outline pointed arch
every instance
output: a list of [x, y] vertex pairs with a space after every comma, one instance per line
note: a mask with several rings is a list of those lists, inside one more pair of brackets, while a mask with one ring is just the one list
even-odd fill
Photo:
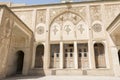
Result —
[[50, 28], [52, 24], [57, 18], [66, 13], [70, 13], [74, 14], [78, 16], [84, 21], [85, 21], [82, 16], [75, 12], [71, 11], [66, 11], [62, 12], [54, 17], [50, 22], [50, 26], [49, 24]]
[[95, 60], [96, 68], [106, 68], [105, 54], [105, 48], [104, 44], [100, 43], [96, 43], [94, 44], [94, 48]]
[[59, 40], [60, 39], [61, 27], [58, 23], [53, 23], [50, 28], [50, 40]]

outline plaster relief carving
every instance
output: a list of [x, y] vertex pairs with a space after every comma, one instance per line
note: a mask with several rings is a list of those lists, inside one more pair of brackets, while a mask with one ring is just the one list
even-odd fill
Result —
[[85, 29], [83, 28], [82, 24], [78, 26], [80, 27], [77, 29], [80, 31], [81, 35]]
[[119, 13], [120, 15], [120, 5], [119, 4], [115, 5], [117, 4], [114, 4], [110, 5], [105, 5], [105, 13], [106, 13], [105, 15], [106, 19], [105, 17], [106, 21], [105, 19], [106, 23], [106, 27], [116, 18]]
[[56, 27], [55, 25], [53, 31], [55, 36], [58, 31], [57, 26]]
[[65, 25], [65, 30], [69, 36], [69, 32], [71, 31], [70, 26], [71, 25]]
[[32, 15], [33, 17], [32, 12], [31, 10], [28, 11], [19, 11], [17, 12], [16, 10], [15, 14], [28, 26], [31, 30], [32, 26]]
[[36, 22], [37, 26], [39, 23], [45, 23], [46, 21], [46, 10], [44, 9], [42, 10], [38, 10], [37, 13], [37, 18], [36, 16], [37, 20], [37, 24]]
[[102, 31], [102, 27], [101, 24], [97, 23], [92, 26], [92, 27], [95, 32], [101, 32]]
[[[67, 19], [65, 18], [64, 17], [72, 18], [72, 22], [73, 20], [75, 25], [76, 24], [78, 23], [75, 23], [75, 21], [79, 20], [79, 16], [77, 15], [75, 15], [73, 14], [74, 13], [78, 14], [82, 16], [82, 20], [83, 18], [85, 21], [86, 17], [86, 7], [82, 6], [77, 6], [79, 7], [72, 7], [69, 9], [65, 7], [63, 8], [58, 8], [50, 9], [50, 21], [55, 18], [55, 17], [61, 13], [64, 13], [64, 14], [65, 15], [67, 16], [62, 16], [61, 16], [59, 20], [63, 21], [63, 17], [64, 18], [65, 21]], [[71, 12], [74, 12], [72, 13], [72, 15], [71, 16]], [[69, 13], [65, 14], [67, 12]], [[81, 19], [80, 18], [80, 20], [81, 20]]]
[[71, 12], [64, 12], [66, 13], [62, 14], [55, 19], [54, 18], [54, 23], [57, 23], [61, 26], [63, 26], [63, 23], [67, 21], [73, 22], [74, 25], [78, 24], [81, 20], [82, 21], [84, 20], [79, 16]]
[[40, 34], [40, 35], [44, 33], [44, 28], [45, 27], [41, 26], [37, 28], [37, 33]]
[[92, 21], [93, 22], [97, 20], [101, 21], [101, 6], [97, 5], [93, 5], [95, 6], [91, 6], [90, 9], [90, 14]]

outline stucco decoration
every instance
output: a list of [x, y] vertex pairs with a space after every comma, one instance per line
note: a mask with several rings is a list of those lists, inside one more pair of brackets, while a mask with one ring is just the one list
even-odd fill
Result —
[[106, 25], [107, 28], [111, 22], [116, 18], [119, 13], [120, 15], [120, 4], [113, 4], [111, 5], [105, 5], [105, 15], [106, 19], [105, 17]]
[[81, 21], [76, 25], [75, 29], [75, 33], [76, 37], [77, 40], [82, 39], [87, 39], [89, 34], [88, 35], [89, 31], [89, 27], [85, 21]]
[[53, 23], [56, 23], [60, 25], [61, 26], [63, 26], [64, 22], [69, 21], [73, 23], [75, 25], [79, 23], [79, 22], [84, 20], [83, 19], [81, 16], [79, 16], [76, 14], [72, 12], [66, 12], [62, 14], [58, 16], [56, 16], [58, 17], [54, 19]]
[[38, 26], [36, 30], [38, 35], [39, 33], [40, 35], [44, 33], [44, 27], [43, 26], [39, 26], [39, 28]]
[[102, 25], [98, 23], [97, 23], [92, 26], [92, 27], [95, 32], [101, 32], [102, 30]]
[[81, 23], [78, 27], [78, 30], [80, 31], [81, 35], [84, 31], [85, 30], [82, 24]]
[[31, 30], [32, 28], [32, 15], [33, 15], [31, 10], [27, 10], [29, 11], [16, 11], [15, 14], [28, 26]]
[[46, 25], [42, 23], [40, 23], [36, 26], [35, 31], [35, 36], [36, 34], [35, 39], [38, 40], [45, 40], [46, 36]]
[[50, 36], [51, 40], [60, 40], [61, 34], [60, 36], [61, 32], [61, 28], [62, 28], [59, 24], [56, 23], [52, 24], [52, 25], [50, 29]]
[[38, 23], [43, 23], [43, 25], [46, 21], [46, 9], [42, 9], [44, 10], [37, 10], [37, 15], [36, 19], [37, 17], [36, 25], [40, 24]]
[[57, 26], [55, 25], [53, 30], [54, 34], [55, 36], [58, 31]]
[[70, 30], [71, 32], [71, 27], [70, 29], [71, 25], [65, 25], [65, 27], [64, 28], [68, 35], [69, 35]]
[[99, 5], [92, 5], [94, 6], [90, 6], [90, 11], [91, 21], [92, 23], [97, 20], [100, 21], [102, 21], [102, 17], [100, 16], [102, 16], [101, 11], [101, 6]]
[[[50, 9], [50, 21], [53, 21], [53, 19], [55, 19], [56, 18], [56, 15], [58, 17], [59, 16], [59, 18], [56, 19], [55, 21], [57, 21], [57, 24], [59, 20], [62, 22], [62, 21], [65, 21], [68, 20], [68, 19], [71, 20], [74, 24], [76, 24], [82, 19], [86, 20], [86, 7], [83, 6], [72, 7], [68, 9], [68, 7], [64, 7], [64, 8], [53, 8], [53, 9]], [[80, 15], [81, 17], [77, 16]], [[60, 16], [60, 15], [62, 15]], [[61, 14], [60, 14], [61, 13]], [[60, 23], [60, 22], [59, 22]]]

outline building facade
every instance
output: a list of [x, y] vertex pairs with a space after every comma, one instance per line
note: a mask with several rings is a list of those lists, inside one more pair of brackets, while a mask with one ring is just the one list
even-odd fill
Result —
[[[119, 30], [120, 32], [119, 24], [118, 26], [114, 25], [120, 22], [115, 20], [115, 19], [120, 13], [120, 1], [97, 1], [99, 2], [95, 1], [91, 2], [75, 2], [67, 3], [51, 4], [41, 5], [19, 6], [9, 6], [9, 8], [14, 15], [18, 18], [22, 25], [23, 24], [30, 29], [26, 29], [21, 26], [20, 27], [20, 28], [16, 30], [14, 34], [18, 36], [14, 37], [17, 40], [10, 44], [10, 48], [5, 48], [4, 46], [4, 49], [8, 49], [10, 50], [5, 67], [6, 71], [0, 72], [5, 76], [9, 76], [18, 73], [18, 74], [29, 75], [99, 75], [120, 76], [120, 69], [119, 65], [120, 61], [120, 43], [120, 35]], [[24, 36], [24, 37], [26, 41], [22, 41], [19, 36]], [[25, 36], [29, 31], [28, 35], [32, 35], [30, 37], [26, 36]], [[16, 57], [16, 53], [21, 54]], [[13, 43], [17, 45], [13, 47]], [[16, 31], [19, 30], [23, 30], [23, 32], [19, 31]], [[119, 43], [115, 44], [116, 40]], [[16, 34], [16, 32], [19, 32], [19, 34]], [[117, 40], [115, 37], [117, 34]], [[112, 28], [112, 30], [110, 26], [114, 27]], [[18, 60], [22, 60], [21, 62]], [[7, 51], [6, 54], [8, 54]], [[114, 28], [117, 27], [119, 28]], [[111, 35], [114, 34], [116, 35]], [[1, 54], [4, 52], [0, 53]]]

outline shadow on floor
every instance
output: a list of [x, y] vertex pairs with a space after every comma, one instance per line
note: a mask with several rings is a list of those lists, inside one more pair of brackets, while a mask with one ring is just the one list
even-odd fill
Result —
[[7, 77], [4, 79], [1, 80], [20, 80], [25, 79], [23, 80], [27, 79], [25, 80], [29, 79], [33, 79], [32, 80], [45, 77], [46, 76], [27, 76], [17, 75], [15, 76]]

